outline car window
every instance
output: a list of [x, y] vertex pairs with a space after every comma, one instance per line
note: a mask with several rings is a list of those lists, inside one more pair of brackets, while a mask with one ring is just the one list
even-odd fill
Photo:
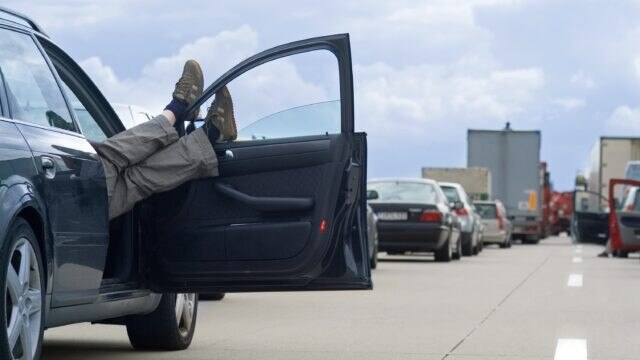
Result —
[[51, 126], [70, 131], [78, 131], [73, 121], [59, 86], [54, 77], [42, 54], [31, 37], [27, 35], [3, 29], [0, 33], [0, 69], [4, 77], [9, 104], [13, 118], [19, 120], [45, 126]]
[[497, 217], [497, 212], [496, 205], [494, 204], [475, 204], [476, 211], [477, 211], [480, 216], [484, 219], [496, 219]]
[[86, 139], [92, 142], [103, 142], [107, 137], [103, 130], [99, 126], [95, 120], [65, 82], [63, 80], [63, 87], [78, 121], [82, 132]]
[[386, 182], [372, 182], [367, 185], [368, 190], [375, 190], [378, 194], [378, 201], [420, 202], [424, 202], [434, 204], [438, 203], [438, 197], [434, 186], [426, 183], [418, 183], [395, 181], [390, 181]]
[[338, 64], [334, 54], [324, 49], [290, 56], [272, 61], [250, 70], [230, 82], [227, 86], [233, 98], [234, 112], [239, 132], [237, 141], [246, 141], [341, 133], [341, 108]]
[[447, 198], [448, 202], [452, 203], [455, 202], [460, 201], [460, 198], [457, 189], [454, 187], [445, 186], [441, 186], [441, 188]]

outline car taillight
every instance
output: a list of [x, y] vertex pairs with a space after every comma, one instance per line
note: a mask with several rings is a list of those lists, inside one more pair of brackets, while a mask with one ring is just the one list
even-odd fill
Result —
[[468, 212], [467, 212], [466, 208], [463, 207], [463, 208], [456, 209], [455, 212], [458, 216], [468, 216]]
[[438, 223], [442, 222], [442, 215], [439, 211], [435, 210], [424, 210], [421, 214], [419, 220], [422, 222], [431, 222]]
[[633, 211], [634, 209], [634, 205], [632, 204], [628, 204], [626, 208], [626, 211]]
[[504, 222], [503, 217], [499, 215], [497, 218], [498, 222], [498, 226], [500, 230], [504, 230]]

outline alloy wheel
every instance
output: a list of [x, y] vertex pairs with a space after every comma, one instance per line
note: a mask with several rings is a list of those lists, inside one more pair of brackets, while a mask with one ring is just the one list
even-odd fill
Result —
[[42, 292], [40, 271], [37, 258], [33, 247], [27, 238], [23, 237], [17, 241], [13, 247], [7, 269], [5, 287], [5, 306], [7, 338], [9, 343], [12, 359], [17, 360], [30, 360], [34, 358], [40, 338], [42, 303]]
[[176, 296], [176, 307], [175, 311], [177, 324], [181, 335], [184, 337], [188, 335], [193, 321], [196, 297], [196, 293], [177, 293]]

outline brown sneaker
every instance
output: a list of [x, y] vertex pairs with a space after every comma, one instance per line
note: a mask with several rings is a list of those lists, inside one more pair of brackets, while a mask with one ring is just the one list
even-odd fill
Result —
[[174, 99], [181, 101], [189, 105], [193, 104], [203, 93], [203, 73], [200, 66], [196, 60], [188, 60], [184, 66], [182, 75], [176, 84], [175, 89], [172, 95]]
[[215, 98], [208, 110], [205, 120], [205, 124], [215, 126], [221, 134], [217, 142], [230, 141], [237, 139], [237, 128], [234, 115], [234, 112], [232, 99], [227, 87], [225, 86], [215, 93]]

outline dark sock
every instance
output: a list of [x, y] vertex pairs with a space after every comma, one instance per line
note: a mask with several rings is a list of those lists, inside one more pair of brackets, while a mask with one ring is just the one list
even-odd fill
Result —
[[218, 129], [218, 128], [211, 124], [206, 124], [200, 128], [204, 131], [208, 138], [212, 146], [219, 142], [218, 141], [220, 136], [220, 133]]
[[168, 110], [173, 112], [176, 118], [176, 119], [180, 119], [184, 113], [187, 108], [187, 104], [186, 103], [181, 101], [174, 98], [165, 108], [164, 110]]

